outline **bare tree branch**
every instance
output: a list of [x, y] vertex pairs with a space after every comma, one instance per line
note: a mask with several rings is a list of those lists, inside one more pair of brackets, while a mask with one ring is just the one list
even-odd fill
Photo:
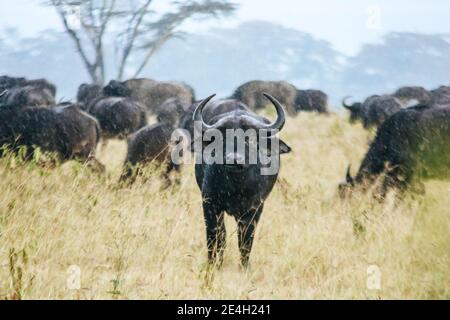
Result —
[[225, 15], [234, 11], [236, 7], [235, 4], [224, 1], [211, 0], [195, 1], [191, 0], [182, 2], [178, 1], [174, 1], [178, 6], [177, 11], [164, 14], [158, 21], [147, 24], [147, 29], [150, 31], [156, 30], [154, 39], [146, 42], [142, 47], [148, 50], [143, 60], [134, 75], [135, 78], [140, 74], [148, 63], [150, 59], [169, 39], [173, 38], [176, 34], [175, 29], [185, 21], [195, 16], [201, 16], [199, 15], [217, 17], [220, 15]]
[[110, 3], [109, 8], [107, 8], [106, 1], [107, 0], [103, 0], [102, 8], [100, 14], [100, 20], [101, 22], [100, 29], [97, 36], [96, 51], [97, 55], [96, 59], [98, 64], [98, 68], [97, 69], [100, 74], [100, 76], [103, 80], [105, 77], [105, 69], [103, 49], [103, 38], [108, 24], [110, 20], [113, 16], [113, 11], [117, 0], [112, 0]]
[[132, 15], [129, 23], [128, 34], [128, 40], [125, 46], [124, 45], [121, 61], [119, 66], [118, 79], [122, 79], [126, 64], [129, 57], [133, 49], [134, 45], [139, 33], [139, 29], [142, 23], [144, 18], [148, 11], [148, 8], [152, 2], [152, 0], [147, 0], [145, 4], [138, 10]]
[[[115, 39], [120, 58], [117, 71], [118, 80], [122, 78], [133, 54], [138, 50], [146, 50], [136, 70], [135, 77], [140, 74], [153, 56], [168, 40], [180, 34], [178, 27], [186, 20], [195, 17], [216, 17], [233, 12], [236, 6], [226, 0], [175, 0], [171, 2], [171, 12], [160, 15], [152, 15], [151, 4], [155, 1], [149, 0], [137, 0], [129, 1], [128, 6], [124, 1], [110, 0], [47, 0], [47, 3], [54, 7], [60, 16], [67, 33], [74, 42], [78, 52], [93, 82], [103, 86], [105, 79], [105, 60], [104, 44], [107, 34]], [[79, 17], [80, 31], [73, 27], [69, 21], [74, 8], [79, 8]], [[155, 17], [154, 21], [150, 20], [150, 16]], [[116, 32], [115, 36], [109, 31]]]
[[95, 78], [95, 74], [93, 72], [93, 68], [94, 64], [90, 62], [82, 45], [81, 42], [80, 38], [77, 33], [73, 28], [71, 28], [68, 22], [66, 14], [62, 8], [61, 4], [61, 1], [54, 0], [50, 0], [55, 7], [62, 20], [64, 26], [66, 30], [69, 35], [73, 40], [74, 41], [78, 51], [89, 73], [92, 78]]
[[166, 42], [172, 37], [172, 34], [169, 30], [165, 35], [161, 36], [150, 48], [147, 53], [143, 61], [136, 71], [132, 78], [134, 78], [138, 77], [148, 63], [150, 59], [164, 44]]

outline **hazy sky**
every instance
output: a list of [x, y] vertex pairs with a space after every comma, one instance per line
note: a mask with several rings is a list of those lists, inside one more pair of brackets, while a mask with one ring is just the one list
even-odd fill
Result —
[[[254, 20], [265, 20], [273, 22], [289, 27], [308, 32], [319, 38], [327, 40], [333, 44], [336, 49], [348, 54], [355, 54], [362, 43], [378, 41], [382, 35], [390, 31], [408, 31], [420, 33], [450, 33], [450, 1], [442, 0], [323, 0], [234, 0], [240, 5], [236, 17], [218, 22], [191, 23], [185, 26], [188, 31], [197, 31], [204, 30], [213, 26], [231, 27], [245, 21]], [[39, 4], [45, 0], [18, 0], [10, 1], [0, 0], [0, 30], [9, 27], [17, 28], [24, 35], [32, 35], [40, 31], [51, 28], [56, 29], [61, 29], [61, 24], [59, 19], [52, 8], [44, 7]], [[157, 7], [161, 7], [170, 0], [155, 0]]]

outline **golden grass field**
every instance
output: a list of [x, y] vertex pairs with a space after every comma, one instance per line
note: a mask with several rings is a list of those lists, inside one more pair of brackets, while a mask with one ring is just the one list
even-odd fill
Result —
[[[338, 115], [324, 116], [312, 114], [303, 114], [289, 121], [281, 136], [293, 149], [292, 153], [283, 157], [279, 181], [267, 202], [257, 231], [249, 272], [243, 272], [239, 266], [236, 226], [232, 217], [226, 220], [228, 244], [222, 269], [208, 275], [206, 266], [206, 241], [200, 193], [194, 181], [193, 168], [187, 165], [182, 171], [180, 186], [160, 192], [160, 180], [156, 177], [144, 184], [138, 183], [130, 189], [120, 189], [116, 187], [126, 149], [125, 142], [113, 141], [99, 153], [99, 158], [107, 167], [107, 175], [99, 175], [72, 161], [56, 169], [47, 169], [31, 164], [23, 165], [9, 157], [0, 160], [0, 299], [301, 299], [450, 299], [450, 182], [427, 181], [427, 196], [407, 196], [403, 202], [376, 203], [363, 196], [357, 196], [351, 201], [341, 201], [337, 195], [337, 184], [343, 180], [348, 162], [356, 170], [372, 136], [357, 125], [350, 125], [346, 117]], [[380, 290], [367, 287], [371, 265], [378, 266], [381, 278]], [[77, 289], [70, 285], [75, 281], [78, 268], [80, 272], [81, 287]]]

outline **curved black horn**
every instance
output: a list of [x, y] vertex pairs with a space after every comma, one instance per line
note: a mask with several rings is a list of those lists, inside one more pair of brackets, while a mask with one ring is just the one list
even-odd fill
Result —
[[284, 126], [286, 119], [285, 112], [283, 107], [279, 101], [271, 95], [267, 93], [264, 92], [263, 95], [275, 106], [277, 113], [277, 119], [272, 123], [268, 125], [264, 125], [263, 128], [271, 130], [276, 130], [281, 131], [281, 130]]
[[354, 180], [352, 176], [351, 175], [351, 164], [350, 164], [347, 169], [346, 178], [346, 182], [351, 185], [355, 184], [354, 183]]
[[201, 101], [201, 102], [197, 107], [194, 112], [193, 116], [193, 120], [194, 122], [199, 121], [201, 121], [203, 130], [205, 130], [213, 128], [214, 127], [205, 123], [202, 116], [202, 112], [204, 108], [209, 102], [212, 99], [217, 95], [215, 94], [214, 94]]
[[342, 104], [346, 109], [351, 110], [352, 110], [352, 106], [347, 104], [346, 101], [348, 99], [352, 97], [353, 96], [347, 96], [343, 98], [342, 103]]

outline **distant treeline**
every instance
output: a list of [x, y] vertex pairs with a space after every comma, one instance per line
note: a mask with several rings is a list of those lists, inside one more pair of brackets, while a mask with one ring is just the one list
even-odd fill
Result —
[[[450, 35], [429, 35], [410, 33], [391, 33], [386, 35], [382, 43], [364, 45], [356, 56], [349, 57], [337, 51], [326, 41], [315, 38], [310, 34], [265, 22], [247, 22], [234, 29], [217, 29], [201, 34], [186, 34], [183, 39], [173, 39], [156, 54], [142, 75], [146, 77], [162, 80], [181, 80], [193, 86], [200, 97], [215, 93], [223, 97], [229, 96], [237, 86], [246, 81], [254, 79], [273, 80], [288, 80], [303, 89], [318, 88], [327, 92], [333, 105], [338, 105], [343, 96], [350, 94], [360, 99], [372, 94], [390, 93], [400, 86], [409, 85], [419, 85], [429, 88], [450, 83]], [[0, 35], [0, 73], [35, 78], [45, 77], [58, 85], [58, 98], [73, 99], [79, 84], [89, 79], [76, 53], [73, 45], [65, 34], [54, 31], [46, 31], [33, 38], [23, 38], [12, 29], [3, 31]], [[108, 49], [107, 64], [113, 71], [117, 58], [112, 44]], [[112, 72], [106, 78], [112, 77]]]

